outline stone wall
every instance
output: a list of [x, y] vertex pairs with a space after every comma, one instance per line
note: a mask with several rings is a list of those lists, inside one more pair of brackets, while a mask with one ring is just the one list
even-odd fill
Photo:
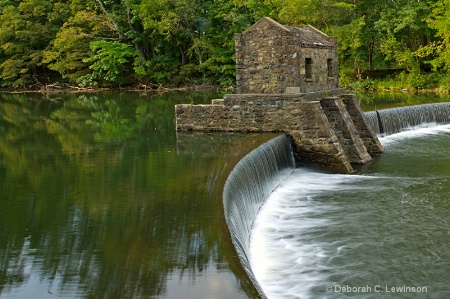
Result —
[[[285, 93], [287, 88], [298, 93], [303, 92], [309, 92], [334, 89], [338, 87], [338, 69], [337, 42], [336, 38], [327, 36], [311, 26], [305, 26], [308, 29], [284, 26], [268, 18], [263, 18], [246, 31], [235, 36], [236, 59], [236, 89], [238, 94], [255, 93], [265, 93], [270, 94]], [[305, 76], [306, 70], [306, 59], [312, 60], [311, 71], [311, 77]], [[320, 37], [317, 43], [311, 43], [315, 35]], [[326, 45], [322, 44], [320, 40], [326, 40]]]
[[[211, 105], [176, 105], [176, 122], [177, 130], [264, 132], [285, 132], [292, 137], [296, 158], [303, 163], [322, 165], [333, 169], [338, 172], [348, 173], [353, 171], [351, 163], [362, 164], [372, 160], [360, 135], [360, 131], [365, 131], [371, 128], [361, 128], [364, 121], [364, 115], [350, 114], [342, 101], [343, 93], [341, 89], [326, 91], [327, 97], [323, 97], [323, 92], [295, 94], [226, 94], [223, 99], [213, 100]], [[367, 143], [371, 138], [369, 133], [361, 132]], [[359, 127], [354, 124], [354, 119], [363, 117], [363, 121], [355, 119]], [[372, 144], [376, 144], [377, 138], [373, 136]]]
[[237, 93], [272, 93], [270, 94], [285, 93], [285, 86], [300, 86], [300, 45], [295, 42], [289, 32], [280, 28], [276, 23], [269, 23], [265, 26], [257, 26], [251, 31], [241, 34], [236, 34], [235, 38], [236, 50], [236, 85]]
[[383, 153], [384, 149], [379, 140], [376, 134], [371, 127], [367, 120], [355, 94], [343, 94], [342, 98], [347, 110], [352, 118], [356, 129], [365, 146], [367, 150], [370, 155], [378, 155]]
[[350, 163], [363, 164], [370, 161], [371, 157], [368, 152], [362, 140], [359, 135], [359, 133], [354, 124], [352, 119], [341, 98], [337, 97], [326, 97], [322, 99], [321, 104], [330, 124], [344, 149], [346, 155]]
[[[300, 66], [301, 73], [300, 88], [301, 92], [312, 92], [331, 89], [338, 87], [338, 62], [337, 52], [335, 49], [325, 48], [302, 48], [301, 53]], [[312, 78], [310, 79], [304, 78], [305, 70], [305, 58], [312, 58]], [[332, 75], [328, 77], [328, 59], [331, 59], [332, 65]]]

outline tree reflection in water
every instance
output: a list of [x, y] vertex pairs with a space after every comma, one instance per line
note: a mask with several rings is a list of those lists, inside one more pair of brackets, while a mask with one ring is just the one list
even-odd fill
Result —
[[[255, 291], [241, 270], [230, 244], [223, 222], [221, 196], [223, 181], [233, 165], [247, 152], [273, 135], [250, 138], [237, 134], [179, 134], [177, 139], [174, 123], [174, 104], [187, 101], [186, 96], [172, 94], [141, 96], [134, 94], [107, 94], [85, 95], [76, 94], [59, 96], [57, 100], [40, 100], [37, 95], [1, 94], [0, 99], [0, 231], [0, 295], [5, 296], [32, 292], [38, 297], [42, 289], [56, 296], [96, 298], [146, 298], [158, 296], [164, 297], [176, 291], [168, 281], [188, 279], [189, 283], [182, 291], [187, 292], [202, 283], [222, 285], [213, 294], [203, 293], [204, 298], [256, 297]], [[195, 103], [207, 102], [215, 95], [192, 94]]]

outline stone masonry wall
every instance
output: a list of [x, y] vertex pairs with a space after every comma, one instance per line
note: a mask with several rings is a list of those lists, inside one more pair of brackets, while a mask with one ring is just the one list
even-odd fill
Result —
[[371, 159], [349, 113], [341, 100], [342, 89], [327, 91], [327, 96], [333, 96], [324, 98], [322, 92], [301, 94], [233, 94], [225, 95], [224, 99], [214, 100], [211, 105], [176, 105], [176, 125], [178, 130], [225, 131], [258, 132], [284, 132], [289, 134], [292, 138], [296, 156], [299, 161], [325, 166], [344, 173], [354, 172], [350, 163], [365, 163]]
[[280, 30], [279, 25], [273, 23], [268, 23], [267, 26], [258, 26], [245, 34], [236, 34], [235, 38], [236, 50], [236, 85], [237, 93], [272, 93], [270, 94], [285, 93], [285, 86], [300, 86], [300, 51], [300, 45], [293, 40], [291, 34], [284, 30]]
[[371, 157], [368, 152], [357, 130], [349, 113], [346, 109], [342, 100], [338, 97], [324, 97], [321, 102], [322, 107], [329, 121], [345, 151], [346, 155], [351, 163], [359, 164], [363, 164], [370, 161]]
[[[335, 49], [325, 48], [301, 48], [301, 57], [304, 59], [300, 59], [301, 81], [300, 87], [301, 92], [312, 92], [333, 89], [338, 87], [338, 61], [337, 52]], [[305, 58], [312, 58], [312, 78], [308, 79], [304, 77], [305, 73]], [[328, 66], [327, 62], [330, 58], [332, 62], [332, 76], [328, 76]]]
[[380, 142], [375, 133], [369, 124], [367, 120], [355, 94], [343, 94], [342, 98], [347, 110], [351, 116], [354, 123], [355, 127], [367, 150], [370, 155], [377, 155], [383, 153], [384, 149]]

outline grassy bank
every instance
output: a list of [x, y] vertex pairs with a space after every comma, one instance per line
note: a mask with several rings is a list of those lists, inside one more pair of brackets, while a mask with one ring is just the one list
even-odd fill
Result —
[[375, 79], [368, 77], [358, 81], [349, 80], [341, 76], [340, 85], [344, 88], [358, 92], [368, 91], [385, 92], [408, 92], [412, 93], [425, 92], [446, 93], [450, 93], [450, 80], [447, 74], [432, 73], [418, 74], [402, 72], [397, 75], [389, 76], [383, 78]]

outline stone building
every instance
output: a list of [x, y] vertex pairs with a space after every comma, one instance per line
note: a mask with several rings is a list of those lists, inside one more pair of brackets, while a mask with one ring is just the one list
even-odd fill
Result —
[[273, 132], [284, 132], [291, 137], [296, 158], [301, 163], [315, 164], [331, 168], [338, 172], [349, 173], [354, 171], [352, 164], [363, 164], [369, 162], [373, 156], [384, 152], [383, 148], [367, 121], [355, 95], [345, 94], [345, 90], [338, 87], [337, 40], [310, 26], [300, 28], [282, 25], [267, 17], [263, 17], [246, 31], [236, 35], [236, 94], [225, 95], [223, 99], [212, 100], [210, 105], [181, 104], [175, 106], [176, 128], [181, 131]]
[[334, 89], [338, 87], [338, 72], [337, 39], [328, 35], [309, 25], [301, 28], [282, 25], [267, 17], [263, 17], [246, 31], [235, 36], [236, 52], [236, 88], [238, 94], [255, 93], [277, 94], [282, 93], [300, 93]]

